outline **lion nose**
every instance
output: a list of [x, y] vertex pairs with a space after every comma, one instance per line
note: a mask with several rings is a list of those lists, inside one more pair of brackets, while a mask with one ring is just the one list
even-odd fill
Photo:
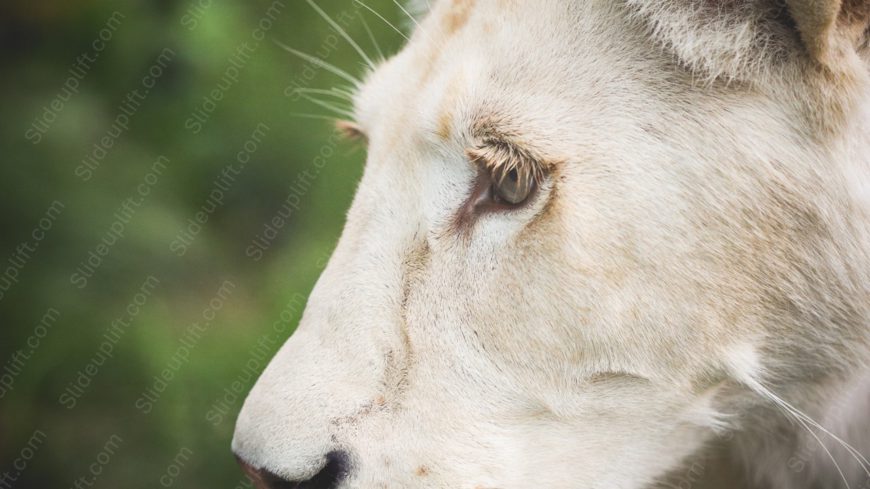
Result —
[[257, 468], [249, 464], [237, 455], [236, 458], [246, 474], [254, 484], [257, 489], [337, 489], [344, 479], [348, 476], [349, 468], [349, 455], [343, 451], [332, 451], [325, 455], [323, 467], [312, 477], [306, 480], [288, 480], [277, 475], [264, 468]]

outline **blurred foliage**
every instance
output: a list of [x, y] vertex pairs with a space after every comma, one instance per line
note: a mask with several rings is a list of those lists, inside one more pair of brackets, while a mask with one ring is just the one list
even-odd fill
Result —
[[[292, 301], [307, 296], [337, 240], [363, 165], [364, 153], [346, 145], [332, 146], [330, 123], [293, 113], [327, 114], [323, 108], [292, 96], [293, 82], [320, 89], [343, 85], [345, 81], [286, 52], [278, 43], [322, 56], [351, 73], [361, 74], [360, 56], [301, 0], [131, 0], [126, 2], [46, 0], [37, 2], [5, 2], [0, 8], [2, 55], [0, 134], [3, 152], [0, 295], [0, 488], [155, 487], [209, 488], [246, 486], [229, 450], [235, 416], [264, 361], [256, 358], [274, 353], [293, 328], [303, 308]], [[361, 20], [362, 14], [384, 52], [396, 52], [402, 37], [352, 0], [318, 0], [372, 56], [377, 52]], [[293, 194], [299, 202], [259, 256], [251, 247]], [[183, 254], [172, 244], [204, 208], [207, 216]], [[403, 15], [391, 0], [370, 0], [365, 3], [399, 26]], [[90, 169], [82, 164], [108, 134], [112, 145]], [[291, 325], [274, 341], [260, 341], [276, 321]], [[250, 160], [228, 180], [220, 178], [226, 167], [239, 165], [240, 151]], [[314, 171], [316, 156], [328, 154], [321, 169], [299, 186], [300, 175]], [[156, 386], [163, 387], [146, 413], [141, 399]], [[143, 200], [130, 213], [121, 206], [130, 198]], [[149, 275], [159, 280], [145, 294], [140, 290]], [[129, 318], [129, 327], [111, 329], [114, 320]], [[161, 155], [167, 159], [156, 176], [153, 165]], [[168, 367], [173, 377], [163, 386], [159, 379]], [[99, 353], [109, 337], [111, 352]], [[116, 128], [125, 113], [127, 129]]]

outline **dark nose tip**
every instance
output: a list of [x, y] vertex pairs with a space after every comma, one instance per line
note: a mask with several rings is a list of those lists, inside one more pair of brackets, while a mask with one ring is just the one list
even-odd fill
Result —
[[256, 468], [246, 462], [238, 456], [236, 457], [244, 471], [254, 484], [257, 489], [336, 489], [348, 476], [350, 467], [348, 454], [343, 451], [331, 451], [324, 458], [324, 464], [318, 473], [308, 480], [288, 480], [278, 476], [264, 468]]

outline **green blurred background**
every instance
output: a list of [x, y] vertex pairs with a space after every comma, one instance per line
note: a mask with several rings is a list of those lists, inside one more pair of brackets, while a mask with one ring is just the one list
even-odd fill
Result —
[[[348, 82], [281, 49], [279, 43], [322, 57], [356, 76], [364, 72], [360, 56], [303, 0], [153, 0], [125, 1], [44, 0], [36, 2], [4, 2], [0, 9], [0, 88], [0, 137], [3, 159], [0, 267], [0, 488], [137, 487], [229, 488], [248, 487], [229, 450], [235, 416], [255, 378], [296, 325], [306, 298], [336, 242], [363, 166], [364, 152], [336, 141], [330, 122], [293, 114], [327, 115], [329, 111], [296, 95], [294, 88], [330, 89]], [[377, 54], [372, 36], [387, 56], [398, 49], [403, 37], [353, 0], [317, 0], [374, 59]], [[370, 0], [365, 3], [397, 26], [408, 24], [392, 0]]]

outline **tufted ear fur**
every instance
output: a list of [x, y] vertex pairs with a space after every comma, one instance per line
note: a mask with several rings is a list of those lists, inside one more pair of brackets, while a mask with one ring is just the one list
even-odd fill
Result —
[[649, 32], [650, 36], [672, 54], [675, 61], [690, 71], [695, 79], [703, 83], [727, 82], [753, 85], [775, 96], [798, 111], [795, 115], [806, 120], [820, 137], [845, 127], [870, 94], [870, 0], [626, 0], [631, 16]]
[[785, 0], [791, 15], [795, 22], [806, 50], [815, 61], [834, 71], [838, 71], [838, 64], [843, 61], [843, 57], [847, 57], [866, 48], [870, 23], [870, 0]]
[[867, 47], [867, 29], [870, 24], [870, 0], [626, 0], [640, 22], [648, 26], [654, 38], [674, 52], [678, 61], [699, 76], [712, 80], [747, 81], [762, 76], [779, 76], [791, 66], [808, 67], [807, 62], [834, 72], [855, 69], [858, 54]]

